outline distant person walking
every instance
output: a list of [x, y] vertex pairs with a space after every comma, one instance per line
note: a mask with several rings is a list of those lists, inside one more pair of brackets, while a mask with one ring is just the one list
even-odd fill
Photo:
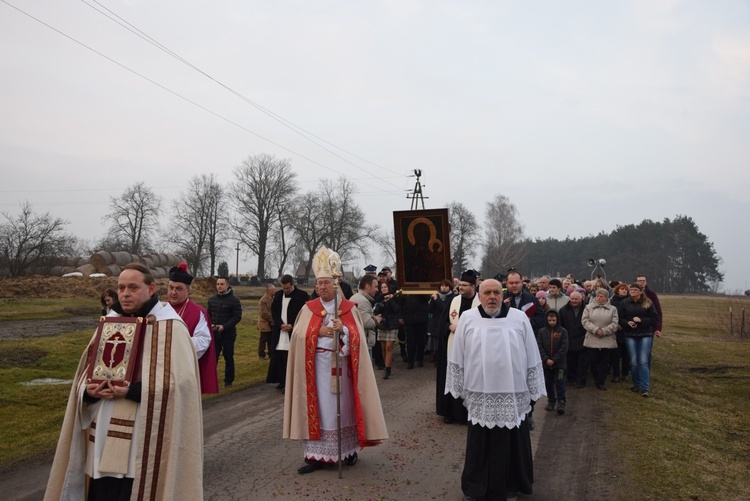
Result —
[[216, 351], [217, 363], [223, 352], [225, 363], [224, 383], [226, 387], [232, 386], [235, 376], [234, 353], [234, 347], [237, 335], [236, 326], [242, 319], [242, 307], [240, 301], [234, 294], [232, 289], [229, 285], [227, 277], [218, 277], [216, 284], [217, 294], [211, 297], [208, 302], [208, 310], [212, 323], [212, 328], [216, 338]]

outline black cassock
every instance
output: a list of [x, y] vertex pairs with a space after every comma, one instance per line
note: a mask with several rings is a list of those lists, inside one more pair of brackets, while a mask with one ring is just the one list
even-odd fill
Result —
[[[455, 398], [450, 394], [445, 394], [445, 387], [447, 367], [447, 350], [450, 320], [449, 321], [450, 309], [450, 303], [445, 306], [440, 323], [437, 352], [436, 409], [437, 414], [458, 423], [466, 423], [468, 418], [467, 411], [463, 404], [463, 399], [459, 398]], [[472, 307], [474, 298], [468, 298], [461, 297], [461, 303], [459, 311], [459, 316]]]

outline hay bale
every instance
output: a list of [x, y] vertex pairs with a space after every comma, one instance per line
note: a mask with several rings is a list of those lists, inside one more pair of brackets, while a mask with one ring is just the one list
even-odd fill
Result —
[[96, 271], [101, 273], [105, 273], [106, 267], [109, 265], [114, 263], [114, 258], [110, 252], [104, 250], [100, 250], [95, 253], [90, 257], [89, 262], [91, 264], [95, 267]]
[[95, 267], [95, 266], [90, 263], [87, 263], [75, 269], [76, 272], [80, 272], [83, 276], [88, 276], [97, 271]]
[[103, 272], [106, 276], [118, 277], [121, 272], [121, 268], [119, 265], [115, 264], [109, 264], [111, 265], [107, 265], [105, 269], [107, 270]]
[[138, 256], [124, 251], [118, 251], [110, 253], [113, 259], [113, 260], [110, 264], [115, 264], [122, 267], [132, 262], [138, 262], [139, 259]]

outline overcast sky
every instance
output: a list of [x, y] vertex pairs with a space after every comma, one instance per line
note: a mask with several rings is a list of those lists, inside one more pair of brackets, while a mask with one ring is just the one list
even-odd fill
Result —
[[[356, 181], [369, 222], [392, 228], [392, 211], [410, 209], [404, 191], [414, 186], [410, 171], [422, 169], [428, 208], [441, 207], [453, 200], [463, 202], [483, 220], [485, 202], [502, 192], [518, 207], [527, 236], [566, 238], [612, 231], [616, 226], [690, 215], [721, 256], [726, 290], [746, 289], [750, 280], [747, 220], [750, 209], [750, 4], [745, 1], [532, 2], [484, 1], [168, 1], [81, 1], [29, 2], [0, 0], [0, 210], [14, 215], [23, 201], [70, 221], [68, 231], [88, 240], [101, 237], [108, 198], [135, 181], [144, 181], [168, 202], [175, 197], [195, 174], [216, 173], [221, 183], [231, 182], [233, 169], [251, 154], [266, 153], [290, 159], [304, 190], [314, 189], [319, 179], [345, 174]], [[319, 147], [220, 86], [217, 81], [273, 113], [327, 141], [345, 161]], [[99, 13], [106, 8], [214, 79], [210, 79]]]

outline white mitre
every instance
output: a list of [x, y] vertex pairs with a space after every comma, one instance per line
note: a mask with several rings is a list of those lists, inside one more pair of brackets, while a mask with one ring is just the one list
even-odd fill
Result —
[[313, 271], [315, 275], [316, 279], [323, 278], [336, 278], [341, 276], [340, 268], [341, 264], [340, 258], [338, 254], [324, 246], [315, 254], [312, 264]]

